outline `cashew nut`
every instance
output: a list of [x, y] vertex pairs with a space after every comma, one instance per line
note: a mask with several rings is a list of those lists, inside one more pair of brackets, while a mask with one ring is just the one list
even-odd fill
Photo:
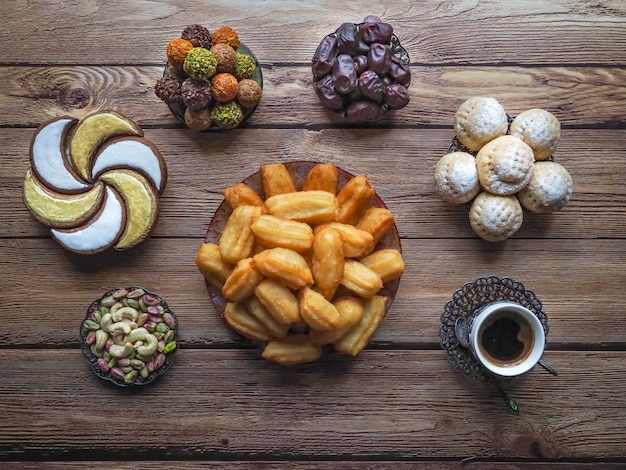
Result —
[[96, 349], [100, 350], [104, 349], [105, 345], [109, 338], [109, 334], [105, 331], [101, 329], [96, 331], [96, 344], [95, 342]]
[[107, 313], [102, 317], [101, 322], [101, 328], [105, 331], [109, 331], [113, 321], [110, 313]]
[[132, 344], [128, 343], [124, 345], [120, 345], [114, 344], [110, 346], [109, 353], [113, 358], [122, 358], [126, 357], [132, 353], [133, 349]]
[[133, 330], [128, 334], [124, 337], [125, 342], [134, 343], [137, 341], [144, 341], [149, 333], [145, 328], [137, 328]]
[[148, 356], [152, 354], [156, 351], [158, 342], [157, 338], [151, 334], [146, 335], [147, 346], [141, 346], [137, 347], [137, 353], [143, 356]]
[[131, 332], [131, 328], [128, 322], [117, 322], [112, 324], [109, 328], [109, 332], [114, 335], [121, 333], [125, 335], [129, 334]]
[[131, 307], [126, 306], [118, 309], [111, 313], [113, 321], [118, 322], [124, 320], [122, 319], [127, 319], [134, 322], [138, 319], [139, 314], [137, 310]]
[[110, 313], [113, 315], [120, 309], [126, 306], [121, 302], [116, 302], [115, 304], [110, 307]]

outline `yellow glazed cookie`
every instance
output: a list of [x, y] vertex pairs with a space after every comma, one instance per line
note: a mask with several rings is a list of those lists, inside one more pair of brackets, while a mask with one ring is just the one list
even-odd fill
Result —
[[475, 157], [468, 153], [464, 152], [458, 151], [443, 156], [438, 162], [435, 169], [435, 184], [437, 193], [445, 202], [453, 204], [463, 204], [468, 202], [474, 198], [480, 190], [480, 183], [479, 183]]
[[464, 146], [473, 151], [477, 151], [485, 144], [495, 138], [506, 134], [508, 129], [508, 122], [507, 115], [503, 107], [496, 99], [489, 97], [474, 97], [465, 101], [457, 110], [454, 117], [454, 127], [457, 138]]
[[560, 139], [561, 125], [557, 118], [549, 112], [543, 109], [530, 109], [519, 114], [512, 122], [510, 128], [510, 134], [514, 136], [518, 137], [532, 148], [536, 160], [544, 160], [553, 154], [556, 150]]
[[512, 195], [508, 196], [502, 196], [491, 194], [487, 192], [482, 192], [476, 198], [472, 204], [469, 216], [471, 226], [475, 233], [485, 240], [491, 242], [497, 242], [505, 240], [514, 234], [521, 226], [523, 219], [523, 213], [522, 208], [516, 196]]
[[557, 211], [566, 206], [570, 199], [572, 192], [572, 179], [568, 171], [561, 165], [557, 163], [549, 161], [536, 162], [534, 172], [528, 185], [518, 193], [519, 200], [523, 207], [535, 213], [547, 213]]
[[531, 148], [516, 136], [505, 135], [491, 141], [481, 148], [476, 157], [479, 181], [483, 188], [491, 193], [499, 195], [512, 195], [527, 185], [532, 175], [534, 164], [534, 156]]

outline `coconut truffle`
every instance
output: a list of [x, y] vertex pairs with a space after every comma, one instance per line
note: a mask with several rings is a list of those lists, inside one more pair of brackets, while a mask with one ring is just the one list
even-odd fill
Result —
[[222, 26], [214, 32], [212, 39], [213, 44], [221, 43], [225, 43], [231, 46], [235, 50], [239, 49], [240, 44], [240, 40], [237, 33], [231, 28], [227, 26]]
[[506, 134], [508, 129], [508, 120], [507, 115], [503, 107], [496, 99], [488, 97], [474, 97], [465, 101], [457, 110], [454, 117], [454, 127], [457, 138], [464, 146], [473, 151], [478, 151], [485, 144], [495, 138]]
[[443, 156], [438, 162], [435, 169], [435, 184], [436, 190], [441, 199], [448, 203], [455, 204], [463, 204], [469, 202], [479, 193], [481, 189], [479, 181], [475, 157], [468, 153], [459, 151], [450, 153]]
[[557, 148], [560, 139], [561, 127], [559, 120], [551, 113], [543, 109], [530, 109], [519, 114], [513, 121], [510, 127], [510, 134], [518, 137], [532, 148], [536, 160], [544, 160], [553, 155]]
[[174, 74], [169, 74], [161, 77], [156, 81], [154, 89], [157, 97], [168, 104], [174, 104], [182, 102], [181, 89], [182, 80]]
[[211, 51], [215, 56], [217, 60], [217, 72], [220, 73], [224, 72], [229, 73], [234, 73], [236, 68], [237, 60], [237, 52], [231, 47], [227, 44], [223, 43], [219, 43], [212, 46]]
[[502, 196], [496, 195], [486, 192], [481, 192], [474, 200], [470, 209], [469, 217], [471, 226], [475, 233], [483, 239], [490, 242], [497, 242], [502, 241], [510, 237], [521, 227], [523, 219], [523, 210], [516, 196], [514, 195]]
[[237, 96], [239, 84], [234, 75], [227, 73], [217, 73], [211, 80], [211, 89], [214, 99], [223, 103], [233, 100]]
[[476, 157], [479, 181], [484, 189], [494, 194], [503, 195], [514, 194], [527, 185], [531, 178], [534, 167], [534, 156], [531, 148], [519, 138], [508, 135], [504, 135], [492, 140], [481, 148]]
[[211, 110], [208, 108], [203, 108], [196, 110], [190, 108], [185, 109], [184, 117], [185, 123], [190, 130], [198, 131], [202, 131], [208, 129], [213, 123], [211, 116]]
[[535, 167], [531, 178], [529, 184], [518, 193], [519, 200], [523, 207], [535, 213], [548, 213], [560, 210], [567, 205], [571, 197], [573, 184], [572, 179], [568, 171], [561, 165], [557, 163], [549, 161], [541, 161], [535, 163]]
[[170, 66], [176, 73], [180, 73], [183, 69], [184, 62], [188, 53], [195, 46], [189, 41], [181, 38], [177, 38], [169, 42], [167, 48], [167, 59]]
[[255, 58], [248, 54], [238, 53], [237, 54], [235, 70], [235, 75], [238, 80], [251, 79], [256, 69], [256, 63]]
[[210, 104], [212, 98], [211, 87], [209, 83], [191, 78], [188, 78], [182, 83], [180, 92], [183, 103], [186, 107], [196, 110], [206, 107]]
[[239, 104], [244, 108], [252, 108], [258, 105], [260, 101], [262, 94], [262, 89], [260, 85], [255, 81], [250, 79], [244, 79], [239, 82], [237, 95], [236, 98], [237, 103]]
[[191, 42], [194, 47], [202, 47], [208, 49], [210, 49], [212, 45], [211, 33], [207, 28], [201, 25], [197, 24], [193, 24], [186, 27], [181, 34], [181, 38], [185, 39]]
[[216, 72], [217, 64], [217, 60], [213, 53], [206, 49], [201, 47], [195, 47], [189, 51], [186, 58], [183, 66], [184, 70], [190, 77], [208, 82]]
[[244, 117], [242, 108], [234, 101], [226, 103], [218, 103], [213, 109], [211, 113], [211, 118], [215, 124], [222, 128], [235, 128], [242, 122]]

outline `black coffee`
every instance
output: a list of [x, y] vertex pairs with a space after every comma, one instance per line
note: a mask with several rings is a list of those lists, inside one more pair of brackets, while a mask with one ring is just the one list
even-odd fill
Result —
[[493, 362], [503, 365], [510, 365], [525, 360], [532, 348], [533, 343], [532, 334], [530, 327], [526, 321], [517, 317], [509, 312], [504, 312], [484, 328], [482, 332], [480, 343], [484, 353], [492, 358]]

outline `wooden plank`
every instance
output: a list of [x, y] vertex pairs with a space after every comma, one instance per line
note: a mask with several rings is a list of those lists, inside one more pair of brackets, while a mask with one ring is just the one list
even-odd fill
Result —
[[[402, 245], [406, 266], [394, 303], [374, 338], [374, 346], [385, 348], [438, 348], [439, 340], [440, 315], [455, 290], [479, 277], [493, 275], [515, 279], [536, 293], [549, 319], [548, 347], [552, 349], [575, 348], [624, 348], [623, 330], [615, 327], [615, 320], [623, 316], [623, 303], [614, 296], [623, 289], [626, 255], [623, 240], [511, 240], [502, 248], [475, 241], [406, 239]], [[225, 327], [212, 306], [202, 277], [193, 261], [201, 240], [187, 239], [153, 239], [131, 251], [123, 253], [114, 252], [89, 257], [67, 253], [51, 240], [18, 240], [0, 240], [0, 303], [3, 313], [3, 326], [0, 330], [0, 344], [7, 346], [23, 346], [52, 347], [78, 344], [78, 330], [90, 303], [111, 288], [139, 285], [163, 295], [179, 318], [182, 343], [188, 347], [242, 346], [237, 336]]]
[[[492, 96], [498, 99], [509, 113], [514, 115], [530, 108], [545, 108], [557, 115], [563, 126], [617, 128], [626, 127], [622, 104], [626, 99], [626, 71], [621, 67], [554, 66], [550, 67], [491, 66], [487, 65], [457, 66], [433, 66], [413, 65], [410, 92], [411, 102], [403, 109], [386, 115], [371, 128], [393, 125], [405, 127], [451, 126], [454, 113], [463, 101], [472, 96]], [[142, 126], [177, 127], [181, 125], [154, 93], [154, 84], [163, 71], [162, 66], [84, 66], [80, 66], [0, 67], [0, 126], [37, 126], [47, 119], [61, 115], [80, 117], [100, 109], [113, 109], [129, 115]], [[314, 92], [310, 66], [289, 64], [263, 65], [264, 91], [261, 103], [248, 123], [247, 127], [310, 127], [347, 126], [342, 119], [324, 110]]]
[[366, 5], [345, 1], [297, 3], [252, 2], [246, 1], [210, 2], [177, 0], [168, 2], [135, 2], [115, 5], [105, 1], [59, 5], [55, 3], [28, 2], [17, 8], [11, 2], [0, 5], [0, 16], [5, 26], [0, 32], [0, 42], [15, 46], [4, 48], [3, 63], [123, 64], [160, 63], [165, 53], [165, 46], [188, 25], [199, 21], [213, 30], [225, 23], [236, 29], [245, 43], [251, 46], [262, 62], [269, 64], [277, 62], [308, 63], [320, 39], [344, 22], [360, 22], [366, 14], [375, 14], [390, 22], [415, 62], [439, 64], [501, 64], [505, 63], [555, 65], [590, 63], [621, 65], [626, 62], [625, 6], [618, 0], [612, 0], [594, 4], [536, 0], [521, 2], [494, 1], [477, 3], [463, 2], [450, 4], [429, 0], [416, 4], [410, 0], [402, 0]]
[[[453, 134], [451, 128], [438, 130], [392, 129], [367, 130], [243, 129], [227, 133], [192, 134], [187, 130], [146, 129], [146, 134], [160, 149], [168, 164], [168, 186], [161, 200], [161, 214], [154, 237], [203, 237], [213, 214], [223, 199], [220, 191], [254, 173], [264, 163], [304, 160], [331, 162], [355, 174], [366, 173], [377, 191], [395, 215], [400, 235], [405, 238], [477, 238], [470, 226], [465, 207], [445, 204], [436, 194], [433, 181], [434, 166], [446, 151]], [[520, 239], [535, 238], [623, 238], [626, 221], [626, 167], [623, 163], [626, 153], [623, 145], [626, 135], [624, 130], [605, 131], [565, 129], [555, 159], [567, 168], [574, 181], [573, 197], [567, 207], [556, 213], [545, 215], [526, 213], [522, 228], [513, 236]], [[33, 131], [29, 129], [0, 129], [0, 144], [6, 155], [0, 161], [0, 237], [48, 237], [48, 230], [32, 218], [22, 201], [22, 182], [29, 164], [28, 151]]]
[[[522, 411], [516, 418], [507, 412], [498, 394], [481, 384], [470, 381], [449, 368], [439, 352], [419, 351], [369, 351], [355, 359], [341, 360], [330, 357], [319, 365], [284, 369], [256, 359], [254, 352], [231, 350], [180, 350], [173, 368], [153, 384], [139, 391], [119, 389], [93, 375], [77, 350], [4, 350], [0, 358], [0, 401], [3, 405], [0, 432], [0, 453], [11, 459], [54, 459], [82, 455], [96, 459], [157, 458], [180, 459], [273, 459], [299, 460], [310, 456], [320, 460], [345, 459], [350, 455], [365, 459], [450, 459], [456, 461], [470, 457], [501, 459], [543, 456], [549, 459], [591, 459], [624, 458], [626, 393], [623, 377], [626, 372], [625, 352], [554, 352], [551, 362], [561, 374], [556, 378], [538, 370], [506, 388]], [[118, 428], [120, 423], [136, 423], [136, 429]]]

